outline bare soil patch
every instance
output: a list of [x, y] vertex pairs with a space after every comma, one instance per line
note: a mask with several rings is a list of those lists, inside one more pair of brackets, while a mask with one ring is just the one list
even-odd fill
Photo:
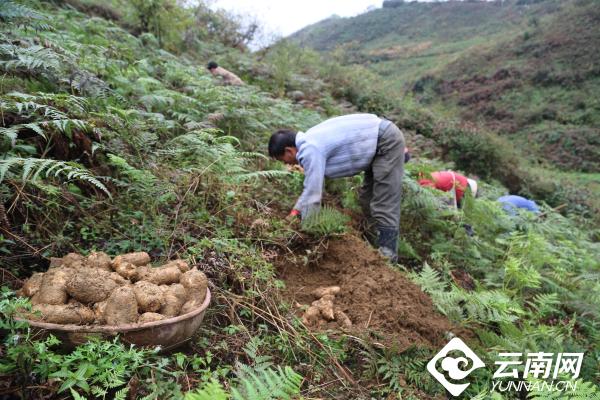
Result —
[[[374, 249], [357, 237], [350, 235], [330, 240], [327, 250], [317, 266], [299, 265], [282, 261], [278, 266], [279, 278], [286, 282], [284, 297], [293, 304], [310, 305], [320, 298], [313, 293], [320, 288], [332, 286], [340, 287], [333, 300], [335, 310], [343, 312], [351, 321], [352, 327], [343, 329], [362, 335], [366, 333], [371, 334], [383, 344], [403, 349], [415, 345], [438, 347], [444, 343], [446, 333], [453, 328], [451, 323], [443, 316], [437, 312], [430, 298], [424, 293], [402, 273], [389, 266]], [[342, 321], [332, 320], [318, 326], [319, 329], [342, 328]], [[302, 316], [303, 310], [299, 308], [298, 315]]]

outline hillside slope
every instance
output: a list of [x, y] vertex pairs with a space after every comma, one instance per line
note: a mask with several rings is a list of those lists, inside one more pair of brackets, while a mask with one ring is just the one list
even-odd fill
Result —
[[[541, 204], [545, 216], [505, 213], [496, 198], [507, 189], [490, 180], [481, 179], [482, 195], [477, 201], [468, 195], [461, 210], [447, 207], [447, 193], [418, 186], [416, 177], [451, 164], [418, 156], [407, 165], [403, 188], [400, 250], [402, 265], [390, 265], [352, 228], [359, 224], [357, 189], [361, 176], [327, 182], [324, 207], [314, 220], [302, 224], [284, 219], [303, 187], [303, 173], [288, 170], [263, 155], [270, 132], [279, 127], [305, 129], [327, 118], [322, 110], [339, 114], [327, 87], [347, 96], [375, 86], [353, 78], [355, 69], [330, 65], [334, 80], [323, 85], [283, 67], [299, 65], [284, 52], [266, 57], [264, 63], [243, 52], [236, 39], [211, 35], [212, 23], [232, 23], [203, 8], [179, 8], [173, 0], [158, 1], [151, 19], [139, 7], [150, 3], [118, 1], [118, 11], [106, 2], [69, 0], [62, 3], [0, 1], [0, 274], [2, 287], [0, 291], [0, 393], [7, 398], [41, 399], [60, 398], [170, 399], [183, 400], [318, 398], [336, 399], [391, 398], [443, 399], [446, 391], [424, 368], [451, 334], [460, 335], [487, 363], [469, 378], [468, 398], [521, 399], [522, 393], [492, 393], [493, 355], [500, 349], [515, 352], [586, 352], [577, 390], [571, 393], [576, 398], [597, 398], [600, 339], [600, 246], [593, 230]], [[160, 348], [142, 348], [96, 338], [71, 350], [63, 349], [58, 338], [39, 335], [17, 318], [31, 306], [28, 299], [14, 296], [22, 281], [71, 251], [86, 255], [100, 250], [110, 255], [146, 251], [155, 265], [180, 258], [207, 275], [213, 298], [197, 335], [174, 353], [159, 354]], [[316, 296], [310, 292], [322, 285], [339, 285], [334, 306], [347, 317], [302, 322]], [[230, 65], [250, 83], [242, 87], [225, 87], [203, 67], [209, 57]], [[500, 165], [493, 152], [461, 153], [460, 166]], [[307, 104], [281, 98], [291, 81], [312, 96]], [[457, 142], [445, 144], [450, 152], [477, 137], [448, 126]], [[412, 114], [414, 126], [433, 135], [445, 131]], [[382, 96], [372, 93], [359, 104], [375, 106]], [[90, 304], [71, 303], [55, 305], [80, 310]], [[551, 396], [542, 390], [539, 398]]]
[[296, 42], [325, 52], [342, 45], [345, 63], [364, 64], [379, 74], [398, 96], [409, 94], [438, 112], [450, 116], [458, 115], [465, 120], [483, 124], [488, 128], [508, 136], [538, 162], [548, 161], [561, 168], [593, 172], [600, 170], [600, 120], [598, 92], [600, 88], [600, 27], [600, 9], [595, 1], [562, 1], [546, 0], [537, 2], [516, 1], [492, 2], [405, 3], [393, 8], [382, 8], [351, 18], [329, 19], [304, 29], [290, 37]]

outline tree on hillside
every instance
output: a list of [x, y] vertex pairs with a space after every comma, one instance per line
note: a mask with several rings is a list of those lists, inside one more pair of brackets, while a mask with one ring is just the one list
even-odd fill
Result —
[[223, 10], [219, 10], [215, 11], [211, 9], [204, 3], [200, 3], [195, 10], [193, 27], [186, 34], [186, 42], [193, 41], [196, 37], [201, 40], [211, 39], [221, 42], [229, 46], [244, 50], [246, 47], [255, 37], [259, 33], [260, 25], [255, 17], [243, 17], [238, 15], [234, 15]]
[[[136, 11], [136, 15], [139, 21], [141, 30], [144, 32], [156, 33], [160, 33], [160, 28], [159, 19], [161, 11], [164, 10], [165, 4], [165, 0], [132, 0], [131, 3]], [[158, 37], [161, 35], [155, 35]]]

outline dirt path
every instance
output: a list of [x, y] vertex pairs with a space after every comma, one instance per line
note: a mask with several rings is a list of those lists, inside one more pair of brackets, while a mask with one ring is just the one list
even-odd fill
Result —
[[[317, 267], [281, 263], [278, 267], [279, 278], [286, 281], [285, 298], [293, 304], [297, 302], [304, 305], [310, 305], [316, 298], [310, 293], [318, 287], [337, 285], [342, 289], [335, 297], [335, 306], [346, 314], [352, 322], [352, 331], [362, 335], [368, 331], [384, 344], [402, 349], [415, 345], [438, 347], [445, 342], [445, 332], [452, 330], [452, 324], [443, 316], [437, 312], [430, 298], [400, 272], [390, 268], [374, 249], [356, 236], [347, 235], [330, 241], [328, 249]], [[330, 324], [324, 328], [335, 327]]]

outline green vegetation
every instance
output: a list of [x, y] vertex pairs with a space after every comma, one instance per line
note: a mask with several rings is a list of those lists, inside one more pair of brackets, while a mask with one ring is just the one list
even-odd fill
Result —
[[312, 235], [319, 237], [343, 233], [347, 231], [346, 225], [349, 221], [349, 218], [336, 209], [328, 206], [324, 206], [318, 211], [312, 213], [302, 221], [302, 230]]
[[[234, 20], [201, 6], [184, 10], [172, 2], [136, 2], [73, 0], [24, 3], [0, 0], [0, 153], [0, 206], [2, 294], [0, 301], [0, 328], [3, 332], [0, 367], [2, 387], [29, 399], [54, 397], [137, 399], [420, 398], [443, 398], [444, 392], [424, 367], [438, 349], [420, 347], [400, 350], [380, 345], [375, 332], [311, 332], [304, 326], [282, 292], [285, 282], [277, 279], [277, 261], [298, 254], [320, 255], [326, 241], [343, 232], [356, 235], [346, 215], [355, 215], [360, 176], [327, 184], [327, 206], [304, 224], [309, 240], [283, 220], [302, 188], [302, 173], [288, 172], [263, 156], [269, 132], [280, 127], [307, 128], [327, 117], [354, 109], [389, 113], [426, 154], [439, 154], [445, 161], [420, 157], [408, 164], [403, 197], [399, 269], [421, 286], [438, 310], [471, 336], [468, 341], [489, 366], [475, 373], [466, 395], [472, 398], [514, 399], [526, 395], [490, 393], [494, 354], [503, 351], [586, 352], [576, 396], [591, 399], [600, 381], [599, 246], [597, 233], [580, 221], [594, 212], [594, 205], [581, 198], [580, 186], [589, 186], [598, 178], [572, 172], [564, 177], [577, 183], [570, 187], [547, 177], [547, 172], [517, 160], [519, 152], [505, 139], [442, 118], [408, 98], [398, 101], [388, 95], [383, 81], [359, 65], [341, 65], [347, 54], [339, 50], [330, 60], [285, 42], [256, 55], [241, 50], [249, 32]], [[165, 353], [97, 339], [67, 351], [56, 337], [42, 338], [15, 317], [30, 305], [13, 294], [19, 279], [48, 268], [49, 258], [75, 251], [85, 254], [95, 250], [117, 253], [146, 250], [156, 262], [181, 257], [207, 273], [214, 298], [199, 334], [179, 353]], [[483, 199], [466, 199], [462, 210], [448, 210], [441, 193], [419, 187], [415, 180], [419, 173], [451, 167], [478, 172], [492, 183], [482, 185]], [[542, 197], [544, 218], [525, 214], [509, 217], [494, 200], [507, 191], [506, 187]], [[214, 82], [203, 67], [209, 58], [224, 63], [250, 83], [244, 87], [223, 87]], [[569, 200], [569, 216], [562, 216], [549, 208]], [[303, 104], [283, 98], [293, 91], [303, 91]], [[472, 226], [476, 235], [470, 237], [464, 225]]]

